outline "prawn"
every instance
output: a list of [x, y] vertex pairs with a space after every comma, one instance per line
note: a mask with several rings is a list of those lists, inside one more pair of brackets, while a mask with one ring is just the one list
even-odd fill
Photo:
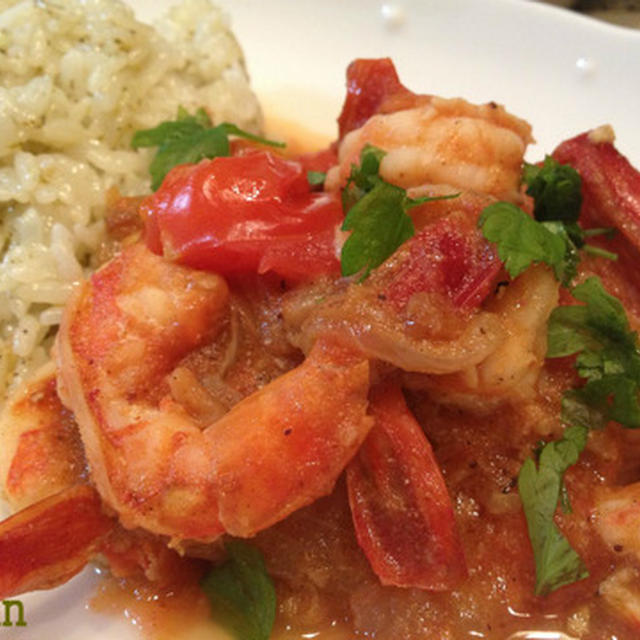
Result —
[[3, 444], [0, 454], [0, 477], [5, 497], [14, 510], [19, 510], [66, 489], [75, 484], [86, 482], [87, 471], [81, 443], [73, 417], [61, 404], [56, 391], [55, 367], [51, 361], [39, 369], [32, 378], [25, 382], [6, 403], [0, 416], [0, 437]]
[[[460, 98], [447, 99], [435, 96], [419, 96], [411, 93], [395, 80], [384, 82], [365, 72], [372, 61], [358, 60], [349, 67], [347, 83], [353, 96], [350, 101], [370, 100], [371, 85], [375, 85], [374, 95], [381, 94], [379, 102], [371, 114], [371, 105], [350, 104], [350, 111], [364, 111], [369, 119], [355, 118], [352, 124], [344, 128], [338, 151], [339, 164], [327, 177], [327, 189], [336, 189], [344, 185], [364, 146], [372, 145], [387, 152], [380, 165], [380, 174], [386, 181], [406, 189], [428, 185], [447, 185], [493, 195], [497, 198], [518, 201], [520, 197], [521, 168], [526, 147], [532, 141], [531, 128], [527, 122], [508, 113], [502, 106], [492, 102], [482, 105], [475, 105]], [[350, 89], [360, 83], [359, 92]]]
[[200, 419], [174, 399], [168, 379], [189, 354], [216, 337], [229, 304], [229, 287], [221, 276], [169, 263], [140, 245], [132, 245], [94, 274], [90, 280], [80, 287], [66, 308], [56, 343], [59, 394], [77, 421], [93, 482], [105, 503], [117, 513], [123, 525], [170, 537], [174, 545], [186, 540], [209, 542], [224, 533], [248, 538], [329, 491], [372, 427], [372, 419], [366, 415], [370, 365], [364, 356], [330, 336], [320, 337], [304, 362], [244, 399], [220, 418], [208, 421]]
[[640, 560], [640, 541], [638, 537], [638, 527], [640, 523], [640, 482], [635, 482], [625, 486], [600, 487], [596, 493], [593, 517], [596, 529], [607, 547], [613, 550], [626, 561], [631, 560], [632, 564], [623, 566], [601, 583], [598, 591], [608, 605], [630, 624], [635, 629], [640, 629], [640, 576], [636, 565]]
[[[6, 402], [0, 417], [0, 431], [3, 443], [0, 459], [0, 478], [5, 498], [16, 513], [0, 523], [0, 597], [6, 597], [37, 589], [48, 589], [64, 583], [80, 571], [91, 560], [106, 559], [113, 575], [120, 578], [143, 575], [156, 584], [169, 583], [178, 571], [190, 570], [195, 561], [180, 556], [160, 539], [140, 531], [125, 530], [104, 506], [98, 493], [89, 483], [88, 471], [77, 426], [71, 413], [62, 404], [56, 392], [55, 366], [50, 362], [39, 369], [32, 378], [25, 381]], [[212, 547], [209, 555], [214, 556], [218, 549]]]

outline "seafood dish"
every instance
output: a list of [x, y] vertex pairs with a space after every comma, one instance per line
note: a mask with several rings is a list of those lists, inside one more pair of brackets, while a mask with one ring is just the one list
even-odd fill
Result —
[[246, 124], [230, 122], [202, 105], [179, 106], [171, 116], [132, 131], [131, 144], [148, 162], [150, 193], [131, 194], [121, 185], [107, 185], [104, 241], [61, 305], [59, 329], [50, 333], [51, 358], [13, 387], [0, 416], [2, 488], [15, 513], [0, 523], [0, 595], [5, 599], [64, 584], [91, 562], [103, 568], [113, 590], [171, 612], [173, 630], [141, 625], [150, 638], [179, 637], [194, 625], [213, 623], [238, 640], [372, 637], [383, 640], [536, 638], [631, 639], [640, 634], [640, 345], [640, 284], [634, 270], [640, 259], [640, 174], [616, 148], [613, 128], [605, 124], [566, 139], [533, 164], [524, 160], [533, 127], [496, 102], [481, 104], [416, 92], [403, 84], [390, 58], [358, 58], [348, 66], [337, 139], [325, 148], [299, 152], [263, 134], [255, 110]]

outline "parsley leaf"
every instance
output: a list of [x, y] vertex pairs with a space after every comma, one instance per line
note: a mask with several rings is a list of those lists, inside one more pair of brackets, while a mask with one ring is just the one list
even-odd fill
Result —
[[530, 217], [516, 205], [506, 202], [493, 203], [484, 209], [478, 222], [486, 239], [497, 244], [499, 256], [513, 279], [534, 263], [544, 262], [553, 268], [556, 277], [564, 286], [569, 286], [576, 274], [580, 258], [579, 249], [610, 259], [617, 259], [615, 254], [585, 243], [585, 237], [611, 232], [610, 228], [584, 231], [577, 223], [582, 202], [581, 177], [571, 166], [560, 164], [548, 155], [541, 166], [526, 164], [522, 180], [528, 185], [527, 193], [534, 198], [534, 219]]
[[237, 136], [263, 144], [280, 147], [284, 144], [264, 139], [247, 132], [230, 123], [223, 123], [213, 128], [210, 118], [203, 108], [198, 109], [194, 115], [189, 115], [183, 107], [179, 107], [176, 120], [166, 121], [151, 129], [139, 130], [134, 134], [131, 144], [134, 149], [142, 147], [159, 147], [150, 165], [153, 190], [157, 190], [170, 169], [179, 164], [196, 163], [203, 159], [229, 155], [230, 151], [229, 136]]
[[531, 264], [543, 262], [551, 266], [559, 279], [565, 279], [571, 272], [571, 261], [567, 253], [566, 235], [561, 225], [550, 223], [548, 225], [537, 222], [514, 204], [506, 202], [497, 202], [485, 207], [477, 223], [487, 240], [496, 243], [499, 256], [511, 277], [515, 278], [527, 269]]
[[525, 164], [523, 179], [528, 186], [526, 193], [534, 198], [534, 218], [539, 221], [560, 221], [564, 223], [573, 223], [577, 222], [582, 204], [581, 179], [577, 171], [569, 165], [560, 164], [550, 156], [546, 156], [542, 166]]
[[[564, 227], [569, 257], [571, 277], [575, 274], [578, 258], [578, 249], [583, 249], [589, 253], [614, 260], [618, 255], [585, 243], [585, 237], [612, 233], [614, 229], [595, 229], [583, 230], [577, 223], [580, 213], [582, 202], [581, 177], [573, 167], [559, 163], [550, 156], [546, 156], [542, 166], [525, 164], [523, 180], [528, 186], [526, 193], [534, 198], [534, 218], [541, 222], [553, 222]], [[562, 283], [569, 284], [566, 278]]]
[[414, 235], [415, 231], [412, 219], [405, 213], [408, 199], [403, 189], [387, 183], [381, 182], [362, 198], [348, 211], [341, 229], [354, 231], [344, 243], [341, 254], [341, 270], [344, 277], [363, 271], [362, 279], [366, 278], [372, 269], [378, 266], [403, 243]]
[[[549, 443], [542, 448], [537, 469], [533, 459], [526, 460], [520, 472], [518, 483], [536, 563], [536, 595], [543, 595], [588, 575], [582, 560], [556, 526], [553, 518], [559, 504], [566, 513], [571, 509], [563, 480], [566, 469], [576, 462], [585, 445], [589, 428], [603, 426], [610, 418], [632, 426], [640, 426], [640, 408], [638, 401], [640, 370], [635, 334], [631, 334], [622, 305], [605, 291], [595, 277], [573, 289], [573, 295], [587, 306], [561, 307], [553, 310], [548, 327], [548, 357], [559, 357], [579, 353], [576, 363], [580, 375], [588, 380], [586, 386], [564, 392], [561, 417], [568, 426], [561, 441]], [[499, 202], [484, 209], [478, 223], [487, 239], [497, 244], [498, 253], [511, 277], [515, 277], [535, 262], [544, 262], [553, 268], [556, 278], [568, 288], [577, 272], [581, 249], [606, 258], [616, 259], [616, 254], [585, 244], [586, 237], [609, 232], [601, 229], [584, 231], [577, 223], [582, 203], [580, 176], [571, 166], [560, 164], [547, 155], [542, 166], [525, 165], [523, 180], [528, 186], [527, 193], [534, 198], [534, 219], [511, 203]]]
[[407, 196], [405, 190], [383, 180], [379, 174], [380, 163], [385, 154], [384, 150], [368, 145], [361, 151], [360, 166], [353, 165], [346, 185], [342, 193], [343, 210], [347, 212], [341, 228], [346, 231], [353, 231], [343, 245], [341, 256], [341, 269], [343, 277], [362, 272], [361, 281], [369, 275], [370, 271], [378, 266], [415, 233], [413, 222], [407, 211], [414, 206], [430, 201], [457, 197], [459, 194], [412, 199]]
[[229, 540], [225, 546], [230, 558], [223, 564], [211, 569], [201, 582], [201, 586], [209, 600], [214, 619], [231, 632], [239, 640], [269, 640], [276, 614], [276, 598], [274, 586], [266, 571], [261, 554], [257, 549], [239, 540]]
[[367, 193], [383, 180], [379, 175], [379, 169], [381, 160], [387, 154], [383, 150], [370, 145], [365, 145], [361, 152], [360, 161], [360, 165], [352, 165], [350, 174], [345, 187], [342, 193], [342, 200], [343, 210], [347, 212]]
[[571, 423], [590, 427], [603, 428], [608, 420], [614, 420], [625, 426], [635, 428], [640, 427], [640, 404], [638, 400], [640, 389], [640, 356], [637, 334], [631, 331], [624, 308], [620, 301], [606, 292], [599, 278], [593, 276], [572, 290], [573, 296], [585, 305], [566, 306], [555, 308], [549, 319], [547, 356], [552, 358], [578, 354], [576, 365], [579, 375], [588, 381], [583, 387], [567, 392], [563, 400], [563, 418]]
[[546, 444], [541, 451], [537, 468], [535, 462], [531, 457], [524, 462], [518, 477], [518, 488], [523, 505], [536, 565], [536, 595], [545, 595], [558, 588], [586, 577], [588, 573], [580, 557], [560, 531], [554, 521], [554, 516], [558, 503], [564, 492], [563, 478], [567, 469], [577, 462], [580, 454], [586, 445], [588, 430], [580, 426], [570, 426], [565, 429], [562, 439]]
[[326, 179], [326, 172], [317, 171], [313, 171], [309, 170], [311, 171], [307, 171], [307, 180], [310, 186], [319, 186], [323, 185]]

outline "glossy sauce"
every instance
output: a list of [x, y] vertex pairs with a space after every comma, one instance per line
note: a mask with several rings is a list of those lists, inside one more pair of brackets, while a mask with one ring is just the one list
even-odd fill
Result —
[[[429, 438], [451, 494], [470, 576], [457, 590], [441, 593], [382, 586], [357, 545], [343, 481], [339, 482], [334, 492], [257, 535], [251, 542], [261, 550], [277, 589], [278, 611], [273, 640], [354, 640], [365, 637], [380, 640], [461, 640], [469, 637], [490, 640], [560, 640], [573, 636], [585, 640], [629, 640], [637, 636], [598, 595], [603, 579], [629, 563], [622, 555], [606, 547], [593, 527], [594, 488], [638, 479], [636, 467], [629, 473], [621, 431], [612, 427], [592, 437], [593, 444], [565, 477], [574, 513], [558, 515], [558, 525], [587, 564], [591, 577], [541, 598], [534, 596], [535, 567], [516, 483], [519, 469], [539, 441], [558, 437], [561, 393], [574, 384], [572, 369], [562, 362], [545, 365], [535, 399], [474, 412], [435, 403], [424, 390], [429, 388], [429, 377], [407, 379], [409, 404]], [[117, 580], [107, 574], [91, 604], [95, 610], [125, 617], [149, 640], [221, 640], [229, 637], [211, 621], [207, 600], [197, 584], [199, 576], [187, 572], [162, 589], [138, 579]], [[306, 130], [272, 119], [266, 128], [273, 138], [286, 129], [290, 152], [307, 152], [319, 146]], [[239, 374], [232, 386], [242, 395], [249, 393], [259, 380]], [[267, 327], [271, 348], [286, 344], [284, 336], [258, 319], [254, 327]], [[259, 345], [248, 345], [241, 349], [243, 363], [255, 363]], [[281, 373], [268, 362], [258, 367], [269, 380]], [[188, 363], [193, 370], [207, 366], [206, 353]], [[281, 302], [271, 295], [273, 302], [264, 305], [275, 312]], [[285, 368], [292, 366], [296, 356], [285, 349], [282, 355], [291, 360]], [[237, 309], [245, 308], [239, 296], [236, 301]], [[210, 358], [222, 357], [216, 351]]]

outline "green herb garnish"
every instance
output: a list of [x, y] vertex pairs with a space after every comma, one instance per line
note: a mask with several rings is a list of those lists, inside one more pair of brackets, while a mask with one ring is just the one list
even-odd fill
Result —
[[581, 178], [577, 171], [569, 165], [560, 164], [551, 157], [546, 155], [542, 166], [525, 164], [523, 176], [523, 182], [528, 185], [527, 194], [534, 198], [534, 218], [539, 221], [560, 221], [566, 223], [574, 223], [578, 220], [582, 203], [581, 184]]
[[567, 252], [567, 244], [561, 228], [548, 226], [533, 219], [517, 206], [507, 202], [497, 202], [485, 207], [478, 222], [486, 239], [496, 244], [499, 257], [504, 262], [506, 270], [513, 279], [518, 276], [534, 263], [544, 262], [553, 268], [557, 278], [563, 280], [567, 270], [571, 268], [572, 261]]
[[176, 120], [163, 122], [154, 128], [136, 131], [132, 139], [132, 147], [136, 149], [142, 147], [159, 147], [150, 165], [151, 181], [152, 190], [157, 190], [168, 172], [177, 164], [196, 163], [203, 159], [230, 155], [229, 136], [240, 137], [263, 144], [276, 147], [284, 147], [283, 143], [268, 140], [244, 131], [233, 124], [225, 123], [213, 127], [210, 118], [203, 108], [198, 109], [194, 115], [189, 115], [183, 107], [179, 107]]
[[239, 640], [267, 640], [271, 635], [276, 613], [276, 596], [273, 584], [265, 569], [263, 558], [257, 549], [239, 540], [229, 540], [225, 546], [229, 557], [225, 563], [211, 569], [201, 582], [201, 586], [208, 598], [214, 619], [223, 626]]
[[[589, 380], [583, 388], [567, 390], [563, 397], [562, 420], [568, 425], [561, 440], [547, 444], [540, 450], [538, 467], [533, 459], [526, 460], [519, 475], [518, 484], [536, 564], [536, 595], [542, 595], [587, 576], [584, 563], [555, 524], [554, 517], [559, 504], [566, 513], [571, 508], [563, 479], [567, 468], [576, 462], [585, 445], [589, 429], [603, 426], [608, 419], [615, 419], [632, 426], [640, 426], [640, 408], [637, 400], [640, 365], [634, 337], [630, 332], [622, 304], [606, 293], [597, 279], [591, 279], [572, 290], [575, 298], [587, 303], [586, 307], [559, 307], [552, 312], [548, 328], [548, 358], [579, 353], [576, 365], [581, 376]], [[580, 176], [572, 167], [560, 164], [547, 155], [542, 166], [526, 165], [523, 178], [534, 201], [533, 218], [513, 204], [505, 202], [494, 203], [483, 210], [478, 222], [486, 239], [497, 244], [498, 253], [511, 277], [515, 278], [534, 263], [545, 263], [552, 268], [556, 278], [568, 288], [576, 274], [581, 249], [614, 260], [616, 255], [585, 243], [587, 237], [610, 232], [606, 229], [584, 231], [578, 224], [582, 201]]]
[[311, 187], [319, 186], [323, 186], [326, 179], [326, 172], [316, 171], [307, 171], [307, 181]]
[[566, 392], [563, 402], [563, 416], [565, 420], [592, 428], [603, 428], [608, 420], [614, 420], [627, 427], [635, 428], [640, 427], [640, 405], [637, 398], [640, 388], [640, 355], [636, 333], [631, 331], [624, 308], [620, 301], [606, 292], [599, 278], [593, 276], [572, 290], [572, 295], [585, 305], [564, 306], [554, 309], [549, 320], [547, 357], [553, 358], [577, 354], [576, 367], [579, 375], [588, 381], [583, 387]]
[[368, 145], [362, 149], [359, 167], [354, 164], [342, 195], [343, 210], [347, 212], [341, 230], [352, 231], [342, 248], [341, 257], [341, 269], [343, 277], [362, 272], [361, 281], [365, 279], [373, 269], [381, 264], [415, 233], [413, 222], [407, 211], [417, 205], [434, 200], [455, 198], [459, 194], [413, 199], [408, 197], [405, 190], [383, 180], [379, 174], [380, 163], [385, 154], [384, 150]]
[[560, 497], [564, 495], [565, 509], [569, 508], [563, 482], [564, 474], [571, 465], [575, 464], [586, 444], [588, 431], [585, 427], [573, 426], [565, 428], [562, 439], [546, 444], [541, 451], [537, 465], [532, 457], [524, 462], [518, 477], [518, 487], [526, 518], [536, 565], [536, 595], [545, 595], [562, 586], [587, 577], [588, 573], [580, 557], [560, 531], [554, 521], [554, 517]]
[[532, 218], [514, 204], [506, 202], [497, 202], [484, 209], [478, 222], [486, 239], [497, 244], [498, 253], [511, 277], [515, 278], [534, 263], [545, 263], [552, 267], [556, 277], [563, 285], [568, 286], [576, 275], [580, 249], [610, 259], [617, 259], [615, 254], [587, 244], [584, 240], [588, 237], [611, 232], [610, 228], [584, 231], [577, 223], [582, 202], [580, 175], [571, 167], [560, 164], [548, 155], [542, 167], [526, 164], [523, 179], [528, 186], [527, 193], [534, 198], [534, 217]]

